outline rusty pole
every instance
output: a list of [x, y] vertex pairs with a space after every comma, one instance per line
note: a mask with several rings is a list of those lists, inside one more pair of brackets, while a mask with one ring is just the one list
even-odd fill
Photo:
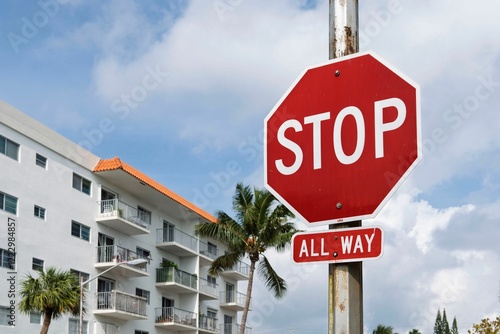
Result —
[[[329, 334], [361, 334], [363, 331], [363, 295], [362, 272], [362, 262], [351, 262], [353, 263], [335, 264], [329, 264], [329, 295], [328, 306], [329, 310], [328, 331]], [[345, 56], [359, 51], [359, 39], [358, 28], [359, 24], [358, 13], [358, 0], [329, 0], [329, 58], [331, 59]], [[330, 225], [330, 229], [357, 227], [362, 225], [361, 220], [347, 223]]]

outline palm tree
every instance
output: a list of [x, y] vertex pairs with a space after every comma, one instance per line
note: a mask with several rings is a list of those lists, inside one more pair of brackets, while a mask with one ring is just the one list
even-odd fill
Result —
[[393, 334], [393, 327], [389, 326], [384, 326], [380, 324], [379, 324], [376, 329], [371, 333], [376, 334]]
[[80, 287], [77, 276], [69, 271], [62, 271], [50, 266], [44, 271], [38, 271], [38, 277], [34, 277], [29, 273], [25, 280], [21, 281], [21, 288], [20, 292], [21, 300], [19, 304], [19, 308], [21, 312], [26, 314], [33, 313], [42, 313], [44, 317], [43, 323], [40, 334], [47, 334], [52, 319], [56, 319], [65, 313], [69, 313], [75, 316], [79, 315], [80, 291]]
[[421, 334], [421, 332], [417, 329], [411, 329], [413, 330], [409, 331], [409, 334]]
[[245, 304], [241, 321], [240, 334], [244, 334], [251, 297], [254, 273], [258, 261], [258, 275], [263, 279], [267, 288], [271, 290], [276, 298], [281, 298], [286, 294], [286, 281], [277, 274], [264, 254], [269, 249], [274, 249], [280, 252], [285, 250], [286, 246], [290, 244], [292, 236], [297, 231], [289, 219], [295, 216], [268, 191], [264, 189], [253, 189], [238, 182], [233, 199], [233, 209], [236, 215], [236, 220], [221, 210], [216, 213], [217, 223], [206, 222], [196, 226], [195, 234], [205, 237], [211, 237], [223, 243], [227, 248], [227, 252], [214, 260], [209, 270], [210, 275], [218, 276], [224, 270], [233, 268], [247, 254], [250, 261], [249, 277]]

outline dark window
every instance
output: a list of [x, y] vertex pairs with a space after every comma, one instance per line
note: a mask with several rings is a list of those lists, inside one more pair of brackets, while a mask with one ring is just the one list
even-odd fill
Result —
[[17, 203], [18, 199], [17, 198], [7, 194], [1, 193], [0, 194], [0, 209], [14, 214], [17, 214]]
[[14, 270], [15, 268], [15, 253], [9, 252], [8, 251], [4, 249], [0, 249], [0, 267], [7, 268], [7, 269]]
[[71, 230], [71, 234], [74, 236], [84, 240], [89, 241], [90, 239], [90, 228], [77, 222], [73, 221], [72, 220]]
[[150, 303], [150, 291], [138, 288], [136, 288], [136, 296], [137, 296], [141, 297], [146, 298], [148, 306]]
[[91, 181], [88, 180], [74, 173], [73, 176], [73, 188], [78, 190], [86, 194], [90, 195], [91, 193]]
[[32, 261], [32, 269], [35, 270], [43, 271], [44, 267], [44, 260], [39, 259], [35, 258], [33, 258]]
[[209, 275], [207, 275], [207, 282], [209, 283], [209, 287], [211, 285], [216, 286], [217, 284], [216, 277]]
[[36, 205], [34, 207], [34, 214], [37, 218], [38, 217], [42, 219], [45, 219], [45, 208], [40, 207]]
[[35, 160], [36, 165], [37, 165], [43, 168], [46, 168], [47, 158], [37, 153], [36, 156], [36, 162]]
[[18, 160], [19, 146], [20, 145], [2, 136], [0, 136], [0, 153], [1, 153], [15, 160]]
[[[78, 282], [87, 281], [89, 278], [90, 277], [88, 273], [81, 272], [77, 270], [71, 269], [70, 268], [70, 272], [74, 274], [74, 275], [78, 277]], [[88, 289], [88, 284], [87, 287]]]

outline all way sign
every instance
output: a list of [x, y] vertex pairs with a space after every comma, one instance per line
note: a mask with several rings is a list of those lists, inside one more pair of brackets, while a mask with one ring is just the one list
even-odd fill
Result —
[[325, 231], [296, 233], [292, 239], [292, 255], [294, 263], [327, 262], [333, 263], [348, 262], [355, 262], [370, 259], [377, 259], [382, 255], [383, 233], [379, 227], [365, 227], [359, 228], [338, 229]]

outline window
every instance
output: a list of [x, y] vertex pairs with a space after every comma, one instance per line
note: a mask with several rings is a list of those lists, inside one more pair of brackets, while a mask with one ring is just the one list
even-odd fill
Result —
[[30, 323], [33, 324], [41, 324], [42, 316], [42, 314], [40, 313], [30, 313]]
[[74, 275], [78, 277], [78, 282], [87, 281], [89, 278], [90, 277], [88, 273], [81, 272], [73, 269], [70, 269], [70, 272], [74, 274]]
[[72, 220], [71, 230], [71, 234], [74, 236], [87, 241], [90, 241], [90, 228], [77, 222], [73, 221]]
[[217, 311], [213, 309], [207, 309], [207, 317], [210, 318], [214, 319], [217, 318]]
[[148, 306], [150, 303], [150, 291], [138, 288], [136, 288], [136, 296], [137, 296], [141, 297], [146, 298]]
[[17, 203], [18, 199], [17, 198], [7, 194], [1, 193], [0, 194], [0, 209], [14, 214], [17, 214]]
[[45, 169], [46, 167], [47, 162], [47, 158], [37, 153], [36, 155], [36, 159], [35, 161], [36, 165], [41, 167]]
[[138, 257], [140, 259], [147, 259], [149, 264], [150, 258], [151, 260], [150, 251], [148, 250], [146, 250], [139, 247], [136, 247], [137, 258]]
[[210, 287], [210, 285], [216, 286], [216, 284], [217, 286], [216, 277], [209, 275], [207, 275], [207, 281]]
[[15, 253], [9, 252], [8, 251], [4, 249], [0, 249], [0, 267], [7, 268], [7, 269], [14, 270], [15, 268]]
[[149, 334], [149, 332], [140, 330], [136, 330], [135, 329], [134, 334]]
[[39, 259], [35, 258], [33, 258], [32, 261], [32, 269], [35, 270], [43, 271], [44, 265], [44, 260]]
[[140, 222], [143, 222], [149, 225], [151, 222], [151, 212], [139, 206], [138, 207], [137, 209]]
[[210, 242], [208, 242], [208, 248], [207, 246], [208, 250], [207, 248], [209, 254], [216, 257], [218, 253], [217, 249], [217, 245], [214, 244]]
[[10, 316], [10, 312], [9, 308], [4, 306], [0, 306], [0, 325], [9, 326], [9, 322], [11, 321]]
[[40, 207], [36, 205], [34, 207], [34, 216], [42, 219], [45, 220], [45, 208]]
[[224, 315], [224, 329], [223, 334], [232, 334], [233, 332], [232, 326], [233, 324], [233, 317], [226, 315]]
[[18, 160], [19, 146], [19, 144], [15, 143], [12, 141], [0, 135], [0, 153], [1, 153], [15, 160]]
[[[71, 318], [69, 320], [69, 324], [68, 333], [71, 334], [79, 334], [79, 319], [75, 319]], [[83, 334], [87, 334], [88, 332], [88, 321], [83, 320], [82, 325], [82, 332]]]
[[73, 188], [78, 190], [86, 194], [90, 195], [91, 193], [91, 181], [88, 180], [74, 173], [73, 176]]

